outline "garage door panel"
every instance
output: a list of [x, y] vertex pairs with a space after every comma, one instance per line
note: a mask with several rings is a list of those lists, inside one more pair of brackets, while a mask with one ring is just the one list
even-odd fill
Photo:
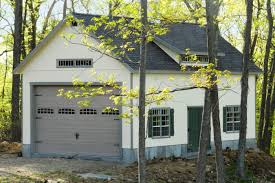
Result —
[[78, 101], [84, 99], [76, 99], [70, 100], [57, 96], [57, 90], [61, 88], [68, 90], [72, 89], [72, 87], [64, 86], [40, 86], [35, 88], [35, 111], [36, 125], [36, 151], [39, 153], [59, 153], [63, 154], [70, 153], [92, 155], [120, 156], [121, 138], [121, 120], [118, 115], [120, 111], [115, 111], [107, 113], [103, 111], [105, 107], [113, 106], [112, 101], [109, 100], [109, 96], [97, 96], [91, 99], [93, 105], [87, 109], [83, 109], [78, 105]]
[[101, 141], [102, 141], [108, 137], [110, 138], [107, 140], [111, 140], [115, 139], [120, 136], [117, 132], [112, 129], [106, 129], [108, 130], [102, 129], [88, 129], [84, 130], [80, 129], [65, 128], [59, 128], [51, 129], [43, 128], [45, 129], [37, 130], [37, 138], [42, 138], [59, 136], [64, 138], [71, 137], [74, 139], [75, 138], [75, 134], [78, 133], [79, 135], [79, 139], [81, 139], [85, 137], [89, 139], [98, 139]]
[[[58, 143], [54, 144], [52, 143], [50, 144], [45, 144], [42, 146], [38, 146], [37, 150], [40, 152], [51, 154], [51, 153], [75, 155], [84, 155], [101, 156], [99, 157], [106, 156], [114, 156], [114, 154], [119, 154], [120, 152], [119, 148], [114, 146], [112, 149], [106, 147], [111, 145], [105, 144], [94, 146], [89, 145], [91, 144], [64, 144]], [[52, 148], [55, 149], [55, 152], [51, 151]], [[93, 152], [93, 154], [89, 153], [92, 152]]]
[[86, 99], [70, 99], [70, 100], [63, 97], [36, 97], [36, 99], [35, 99], [37, 103], [40, 103], [44, 105], [55, 106], [64, 106], [65, 103], [68, 106], [73, 107], [78, 106], [78, 102], [81, 101], [91, 101], [91, 106], [95, 105], [99, 103], [103, 103], [100, 105], [96, 105], [102, 107], [114, 106], [112, 101], [108, 100], [110, 99], [102, 100], [97, 100], [96, 98]]
[[36, 122], [37, 127], [42, 129], [45, 128], [68, 128], [87, 129], [91, 129], [100, 130], [109, 129], [113, 130], [115, 128], [120, 125], [121, 122], [110, 120], [111, 121], [104, 120], [101, 121], [97, 120], [85, 121], [81, 120], [77, 121], [73, 120], [51, 120], [50, 118], [48, 119], [41, 119], [37, 120], [37, 124]]

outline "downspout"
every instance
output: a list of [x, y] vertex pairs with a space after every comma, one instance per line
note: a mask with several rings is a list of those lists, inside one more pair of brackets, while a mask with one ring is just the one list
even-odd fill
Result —
[[[134, 149], [133, 144], [133, 116], [131, 116], [130, 121], [131, 136], [130, 138], [131, 142], [130, 141], [130, 146], [132, 150]], [[133, 72], [131, 72], [130, 75], [130, 90], [134, 89], [133, 88]], [[130, 105], [132, 108], [133, 105], [133, 99], [131, 99], [130, 101]], [[133, 111], [131, 108], [131, 114]]]
[[257, 135], [257, 85], [258, 75], [259, 74], [255, 75], [255, 82], [254, 80], [255, 86], [255, 91], [254, 89], [255, 95], [254, 100], [255, 104], [254, 108], [255, 118], [255, 134], [256, 146], [257, 148], [257, 140], [258, 142]]

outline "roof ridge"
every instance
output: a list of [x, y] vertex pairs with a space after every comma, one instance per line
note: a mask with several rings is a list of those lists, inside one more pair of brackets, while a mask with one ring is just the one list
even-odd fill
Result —
[[[110, 15], [99, 14], [95, 14], [81, 13], [73, 12], [72, 15], [74, 16], [75, 15], [86, 16], [97, 17], [104, 16], [108, 16]], [[123, 18], [132, 19], [134, 18], [122, 16], [111, 16], [114, 18]]]
[[[99, 16], [97, 17], [102, 16], [107, 16], [109, 15], [99, 14], [85, 13], [73, 12], [72, 15], [76, 15], [89, 16]], [[184, 21], [180, 22], [172, 23], [171, 25], [181, 24], [196, 25], [201, 27], [205, 27], [207, 25], [203, 25], [198, 23], [191, 22], [187, 22], [183, 20]], [[127, 18], [132, 19], [131, 17], [119, 16], [114, 16], [112, 17], [119, 18]]]

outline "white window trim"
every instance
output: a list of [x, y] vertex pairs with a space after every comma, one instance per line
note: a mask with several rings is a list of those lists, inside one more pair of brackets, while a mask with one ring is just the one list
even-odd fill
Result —
[[[148, 109], [152, 111], [153, 110], [163, 110], [163, 109], [168, 111], [168, 125], [161, 125], [161, 121], [163, 120], [160, 120], [159, 125], [155, 126], [153, 124], [153, 117], [152, 119], [152, 139], [156, 139], [169, 138], [171, 137], [171, 128], [170, 119], [171, 121], [170, 112], [171, 108], [163, 107], [157, 107], [159, 108], [154, 108]], [[168, 127], [168, 134], [170, 135], [165, 136], [159, 135], [161, 136], [154, 136], [154, 131], [153, 129], [156, 128], [160, 128], [160, 135], [162, 132], [162, 127]], [[160, 118], [165, 115], [153, 115], [155, 116], [159, 116]]]
[[[227, 108], [231, 108], [238, 107], [239, 109], [240, 110], [240, 106], [238, 105], [227, 105], [229, 106], [224, 106], [226, 107], [226, 111], [225, 116], [226, 114], [225, 118], [226, 122], [226, 128], [225, 126], [226, 130], [226, 133], [230, 133], [228, 134], [233, 133], [239, 133], [239, 130], [235, 130], [228, 131], [227, 128], [227, 123], [232, 123], [233, 125], [233, 129], [234, 129], [235, 123], [240, 123], [240, 121], [232, 121], [228, 122], [227, 119]], [[233, 111], [233, 119], [234, 117], [234, 113], [235, 113], [237, 112]], [[239, 110], [239, 114], [240, 112]]]

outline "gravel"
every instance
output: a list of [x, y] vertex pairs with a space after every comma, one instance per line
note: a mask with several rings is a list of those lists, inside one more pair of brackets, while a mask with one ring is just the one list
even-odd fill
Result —
[[116, 175], [116, 171], [120, 169], [120, 167], [124, 166], [117, 163], [111, 162], [96, 161], [86, 160], [69, 159], [47, 158], [28, 158], [18, 157], [15, 155], [7, 154], [3, 154], [5, 155], [0, 155], [0, 176], [5, 174], [6, 175], [11, 174], [28, 176], [32, 176], [36, 174], [44, 174], [44, 173], [60, 171], [71, 173], [99, 173], [111, 175]]

